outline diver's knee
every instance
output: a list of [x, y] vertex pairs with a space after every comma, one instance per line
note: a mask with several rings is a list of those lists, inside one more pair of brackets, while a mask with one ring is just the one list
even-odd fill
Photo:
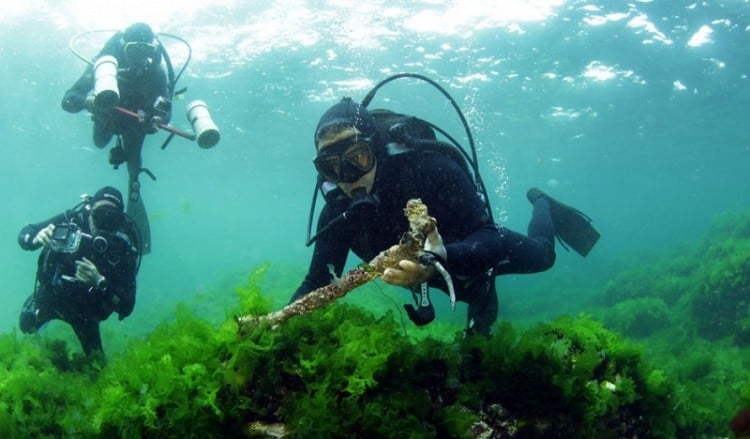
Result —
[[545, 246], [545, 250], [542, 255], [542, 256], [539, 260], [538, 271], [545, 271], [553, 267], [556, 260], [556, 253], [553, 246], [549, 247]]
[[19, 320], [19, 327], [23, 333], [29, 334], [33, 333], [37, 331], [39, 327], [37, 320], [36, 313], [32, 310], [23, 310], [20, 315]]

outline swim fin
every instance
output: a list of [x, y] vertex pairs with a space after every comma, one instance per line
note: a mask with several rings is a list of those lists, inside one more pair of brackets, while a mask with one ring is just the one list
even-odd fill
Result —
[[532, 188], [527, 193], [527, 197], [532, 204], [538, 198], [543, 196], [549, 201], [551, 217], [555, 227], [555, 233], [562, 246], [567, 249], [566, 244], [572, 248], [583, 257], [587, 256], [588, 254], [600, 238], [600, 233], [591, 225], [592, 220], [582, 212], [572, 207], [559, 202], [537, 188]]

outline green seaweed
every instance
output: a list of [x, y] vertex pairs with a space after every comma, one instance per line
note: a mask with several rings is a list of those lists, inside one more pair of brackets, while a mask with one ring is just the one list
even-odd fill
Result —
[[676, 382], [674, 397], [677, 409], [673, 415], [679, 424], [694, 424], [700, 427], [690, 435], [727, 435], [729, 421], [736, 412], [748, 404], [748, 398], [742, 396], [742, 383], [748, 382], [746, 371], [750, 365], [750, 300], [750, 211], [725, 213], [716, 218], [705, 238], [664, 257], [624, 271], [607, 283], [603, 303], [608, 307], [594, 312], [610, 327], [641, 340], [651, 361], [659, 365], [664, 374]]
[[666, 303], [659, 297], [644, 297], [633, 299], [627, 299], [615, 304], [604, 313], [603, 319], [608, 327], [630, 337], [637, 338], [642, 338], [651, 336], [658, 332], [671, 326], [673, 317], [672, 311]]
[[[172, 315], [143, 337], [129, 339], [126, 347], [107, 361], [70, 352], [65, 340], [43, 334], [19, 337], [14, 333], [0, 336], [0, 434], [4, 437], [271, 437], [441, 437], [687, 437], [728, 435], [728, 421], [739, 409], [750, 404], [750, 377], [747, 373], [748, 354], [733, 332], [747, 329], [750, 316], [740, 302], [733, 302], [736, 314], [725, 315], [732, 323], [726, 337], [717, 338], [695, 322], [695, 302], [723, 309], [724, 303], [699, 302], [712, 294], [731, 302], [745, 286], [746, 240], [727, 234], [724, 242], [707, 241], [698, 248], [711, 259], [698, 264], [698, 254], [683, 253], [677, 262], [661, 261], [640, 272], [633, 269], [615, 278], [607, 285], [609, 309], [594, 309], [590, 315], [564, 316], [522, 328], [505, 321], [498, 324], [493, 337], [463, 337], [460, 326], [437, 322], [426, 330], [404, 325], [400, 308], [383, 299], [385, 294], [376, 283], [367, 299], [348, 298], [307, 315], [291, 319], [275, 330], [261, 326], [238, 335], [236, 316], [271, 312], [278, 291], [291, 291], [292, 278], [267, 281], [272, 266], [265, 264], [244, 277], [240, 285], [211, 292], [216, 297], [234, 294], [236, 304], [227, 309], [210, 308], [215, 300], [177, 306]], [[638, 346], [613, 329], [640, 339]], [[368, 311], [357, 303], [378, 304]], [[664, 269], [669, 275], [660, 278], [655, 268]]]

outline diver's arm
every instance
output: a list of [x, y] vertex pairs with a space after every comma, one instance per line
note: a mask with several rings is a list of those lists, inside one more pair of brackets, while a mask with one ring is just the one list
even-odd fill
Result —
[[[333, 278], [341, 276], [348, 256], [349, 247], [342, 227], [333, 227], [319, 236], [315, 243], [313, 254], [307, 275], [290, 300], [291, 303], [313, 291], [332, 282]], [[318, 223], [318, 231], [327, 225], [334, 218], [339, 215], [326, 205], [321, 213]]]
[[51, 224], [61, 224], [66, 222], [65, 218], [67, 217], [62, 213], [47, 220], [33, 224], [26, 224], [21, 230], [18, 237], [19, 246], [24, 250], [31, 251], [36, 250], [44, 245], [40, 242], [35, 240], [40, 231], [41, 231]]
[[83, 73], [70, 89], [67, 90], [61, 104], [64, 110], [71, 113], [77, 113], [81, 111], [85, 108], [85, 100], [87, 96], [94, 88], [94, 75], [93, 62], [104, 55], [119, 56], [121, 42], [122, 36], [122, 32], [118, 32], [111, 37], [92, 61], [86, 68]]
[[95, 60], [103, 56], [108, 55], [113, 56], [118, 59], [118, 62], [121, 62], [121, 50], [123, 43], [123, 31], [118, 31], [111, 37], [108, 40], [94, 59]]
[[94, 89], [94, 74], [92, 66], [88, 66], [81, 76], [70, 89], [66, 91], [61, 104], [63, 109], [67, 112], [72, 113], [77, 113], [81, 111], [85, 108], [85, 102], [86, 96]]

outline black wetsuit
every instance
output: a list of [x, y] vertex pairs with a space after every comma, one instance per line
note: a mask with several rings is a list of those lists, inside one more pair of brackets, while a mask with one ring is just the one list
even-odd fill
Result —
[[[167, 99], [171, 98], [169, 90], [167, 76], [161, 64], [161, 55], [156, 56], [148, 68], [138, 68], [127, 65], [123, 52], [122, 42], [123, 32], [118, 32], [108, 40], [95, 59], [108, 54], [118, 59], [118, 70], [119, 106], [134, 113], [143, 110], [146, 122], [151, 118], [156, 100], [160, 97]], [[100, 148], [105, 147], [114, 135], [122, 135], [124, 156], [112, 164], [118, 165], [120, 160], [127, 161], [131, 187], [133, 182], [137, 182], [142, 166], [141, 151], [146, 135], [151, 128], [148, 123], [143, 123], [133, 116], [124, 114], [115, 110], [94, 115], [94, 144]], [[62, 101], [62, 107], [66, 112], [77, 113], [84, 109], [86, 96], [94, 89], [95, 80], [93, 66], [89, 65], [81, 76], [69, 90], [67, 90]], [[171, 116], [171, 106], [162, 119], [162, 123], [168, 123]]]
[[[120, 320], [130, 315], [135, 305], [137, 263], [138, 259], [137, 246], [132, 232], [119, 231], [115, 234], [101, 235], [107, 240], [106, 251], [95, 251], [88, 223], [88, 210], [66, 212], [42, 222], [23, 226], [18, 238], [19, 245], [25, 250], [34, 251], [42, 246], [33, 244], [33, 240], [40, 230], [50, 224], [60, 225], [73, 222], [79, 226], [84, 234], [79, 249], [73, 253], [58, 252], [45, 247], [39, 257], [34, 291], [25, 302], [20, 317], [20, 329], [26, 333], [33, 333], [50, 320], [59, 319], [71, 325], [86, 354], [94, 350], [103, 351], [99, 327], [100, 322], [106, 320], [113, 312], [117, 312]], [[90, 259], [107, 281], [106, 289], [98, 290], [75, 279], [75, 261], [84, 258]]]
[[[489, 333], [490, 327], [497, 317], [497, 297], [494, 285], [494, 276], [510, 273], [532, 273], [546, 270], [554, 264], [554, 226], [551, 219], [548, 200], [541, 198], [535, 202], [527, 236], [492, 223], [487, 214], [484, 205], [467, 173], [452, 158], [434, 151], [414, 151], [390, 156], [378, 163], [373, 192], [380, 202], [376, 209], [358, 219], [343, 221], [318, 237], [308, 273], [291, 300], [295, 300], [331, 282], [330, 263], [338, 277], [342, 274], [350, 249], [366, 262], [396, 243], [409, 226], [403, 212], [407, 199], [420, 198], [428, 208], [429, 215], [435, 217], [447, 251], [447, 269], [452, 276], [458, 300], [469, 303], [468, 321], [479, 333]], [[318, 231], [347, 209], [351, 200], [347, 198], [327, 203], [321, 212], [318, 223]], [[444, 290], [444, 285], [440, 276], [434, 276], [428, 283]]]

